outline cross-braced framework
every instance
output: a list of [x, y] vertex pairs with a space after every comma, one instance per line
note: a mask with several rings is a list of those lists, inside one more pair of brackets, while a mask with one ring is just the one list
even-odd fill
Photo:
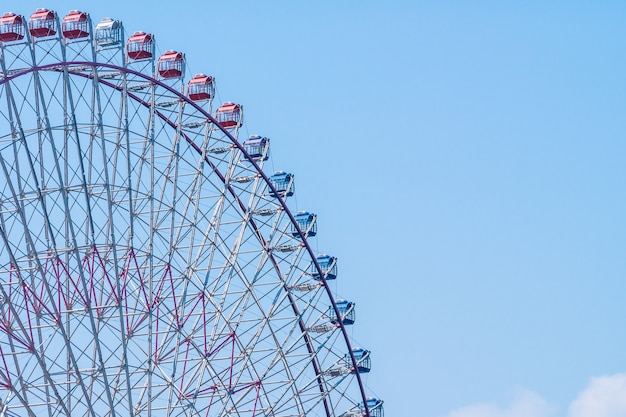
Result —
[[336, 278], [335, 257], [316, 257], [307, 241], [316, 234], [315, 214], [292, 214], [284, 201], [293, 194], [293, 174], [280, 173], [270, 178], [262, 170], [269, 151], [269, 140], [256, 136], [240, 143], [237, 137], [243, 119], [242, 106], [228, 102], [211, 115], [214, 78], [200, 74], [184, 85], [184, 54], [169, 50], [156, 62], [153, 35], [139, 32], [126, 39], [121, 22], [105, 18], [93, 28], [88, 13], [73, 11], [61, 20], [54, 11], [39, 9], [28, 18], [7, 12], [0, 22], [0, 416], [261, 416], [265, 417], [358, 415], [382, 417], [382, 401], [366, 397], [360, 373], [369, 371], [369, 352], [351, 347], [345, 326], [354, 323], [354, 303], [336, 303], [326, 280]]

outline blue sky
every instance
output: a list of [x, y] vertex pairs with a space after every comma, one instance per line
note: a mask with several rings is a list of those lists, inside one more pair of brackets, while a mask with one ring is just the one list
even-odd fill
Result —
[[317, 212], [320, 226], [314, 247], [339, 258], [340, 275], [335, 285], [337, 295], [357, 302], [357, 323], [351, 330], [355, 343], [372, 350], [373, 371], [365, 378], [369, 392], [385, 400], [386, 415], [437, 417], [613, 417], [626, 415], [625, 304], [626, 199], [624, 191], [626, 148], [626, 25], [626, 3], [619, 1], [366, 1], [254, 1], [210, 2], [194, 0], [135, 2], [112, 0], [107, 2], [23, 0], [3, 3], [3, 9], [27, 15], [42, 5], [64, 13], [73, 8], [88, 11], [95, 22], [106, 16], [123, 20], [128, 33], [139, 30], [155, 33], [160, 53], [172, 48], [186, 52], [189, 75], [202, 72], [216, 76], [219, 100], [243, 103], [247, 122], [242, 134], [260, 133], [273, 139], [270, 170], [287, 170], [296, 174], [297, 194], [291, 208]]

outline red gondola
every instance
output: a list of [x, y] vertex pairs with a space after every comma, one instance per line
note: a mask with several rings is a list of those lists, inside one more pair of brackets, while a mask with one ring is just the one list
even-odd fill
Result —
[[147, 59], [153, 57], [153, 44], [154, 40], [152, 35], [144, 32], [135, 32], [128, 40], [126, 45], [127, 53], [129, 58], [134, 60]]
[[163, 78], [178, 78], [182, 76], [184, 71], [184, 53], [172, 50], [168, 50], [160, 57], [158, 61], [157, 68], [159, 75]]
[[72, 10], [63, 18], [62, 25], [62, 30], [63, 36], [67, 39], [74, 39], [88, 37], [90, 32], [90, 25], [88, 13], [76, 10]]
[[188, 95], [190, 99], [194, 101], [209, 100], [213, 98], [214, 92], [214, 77], [202, 74], [198, 74], [191, 79], [188, 84]]
[[24, 38], [24, 32], [23, 17], [14, 13], [6, 12], [0, 19], [0, 41], [5, 42], [20, 40]]
[[227, 102], [217, 109], [216, 114], [216, 119], [219, 125], [223, 127], [228, 129], [241, 127], [243, 123], [243, 115], [242, 106], [238, 104]]
[[55, 11], [50, 10], [43, 8], [38, 8], [30, 17], [28, 25], [31, 36], [36, 37], [43, 37], [52, 36], [57, 33], [56, 22], [56, 15]]

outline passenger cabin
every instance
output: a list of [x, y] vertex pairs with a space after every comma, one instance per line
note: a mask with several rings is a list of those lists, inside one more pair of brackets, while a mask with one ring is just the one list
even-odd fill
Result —
[[384, 417], [383, 402], [383, 401], [376, 398], [367, 398], [366, 400], [367, 404], [370, 414], [371, 417]]
[[10, 12], [6, 12], [0, 19], [0, 42], [9, 42], [23, 39], [25, 35], [24, 30], [24, 20], [22, 16]]
[[159, 58], [157, 66], [157, 70], [160, 76], [165, 79], [178, 78], [182, 77], [184, 73], [185, 59], [183, 53], [172, 50], [168, 50]]
[[270, 142], [268, 138], [257, 135], [251, 135], [247, 140], [243, 142], [243, 146], [246, 152], [249, 154], [250, 158], [256, 161], [266, 161], [269, 157], [269, 146]]
[[55, 11], [50, 10], [43, 8], [39, 8], [31, 15], [28, 24], [29, 31], [32, 36], [38, 38], [52, 36], [57, 33], [56, 16]]
[[[351, 373], [366, 373], [370, 372], [371, 368], [371, 360], [369, 351], [361, 348], [353, 348], [352, 353], [356, 362], [357, 366], [356, 370], [352, 367]], [[347, 362], [351, 362], [350, 355], [346, 355]]]
[[139, 60], [148, 59], [153, 57], [153, 51], [154, 39], [152, 35], [144, 32], [135, 32], [128, 40], [126, 45], [126, 49], [128, 58], [135, 60]]
[[339, 311], [340, 318], [338, 318], [334, 308], [331, 305], [329, 308], [329, 318], [332, 323], [337, 325], [341, 322], [345, 325], [350, 325], [354, 324], [355, 320], [355, 304], [352, 302], [344, 300], [337, 300], [336, 303], [337, 308]]
[[[383, 401], [372, 397], [366, 398], [367, 407], [370, 417], [384, 417]], [[361, 417], [366, 415], [366, 410], [365, 405], [362, 401], [361, 403], [357, 405], [343, 413], [340, 417]]]
[[[318, 263], [326, 280], [331, 280], [336, 279], [337, 275], [337, 258], [333, 256], [323, 254], [316, 257]], [[321, 276], [314, 263], [312, 263], [309, 272], [315, 280], [321, 280]]]
[[285, 198], [293, 195], [295, 190], [294, 178], [293, 174], [280, 171], [278, 171], [273, 175], [269, 179], [275, 190], [275, 191], [270, 189], [269, 194], [273, 197], [279, 196]]
[[211, 100], [214, 96], [215, 88], [214, 81], [213, 77], [202, 74], [195, 75], [190, 81], [189, 80], [187, 94], [191, 100], [196, 101]]
[[90, 33], [90, 21], [88, 13], [76, 10], [72, 10], [63, 18], [62, 25], [62, 32], [65, 39], [75, 39], [88, 37]]
[[[315, 236], [317, 231], [316, 216], [315, 214], [304, 211], [299, 211], [295, 216], [295, 220], [300, 229], [305, 237], [310, 237]], [[298, 230], [293, 223], [291, 226], [291, 233], [293, 237], [301, 238]]]
[[238, 104], [227, 102], [217, 109], [215, 117], [219, 125], [224, 128], [229, 129], [238, 128], [242, 126], [243, 122], [243, 113], [242, 106]]
[[97, 46], [102, 48], [116, 46], [122, 44], [123, 31], [121, 22], [110, 18], [104, 18], [95, 26], [95, 41]]

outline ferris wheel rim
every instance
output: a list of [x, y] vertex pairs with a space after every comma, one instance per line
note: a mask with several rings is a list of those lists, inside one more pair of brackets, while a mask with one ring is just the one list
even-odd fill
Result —
[[[215, 125], [242, 153], [257, 173], [274, 193], [282, 209], [287, 216], [293, 228], [298, 234], [304, 248], [309, 255], [315, 268], [319, 272], [320, 280], [325, 290], [327, 296], [336, 315], [340, 317], [340, 311], [317, 258], [307, 238], [307, 234], [303, 231], [282, 195], [278, 192], [266, 173], [260, 167], [256, 160], [251, 157], [243, 145], [225, 128], [221, 126], [215, 118], [198, 104], [182, 93], [158, 79], [152, 76], [130, 68], [103, 62], [91, 61], [63, 61], [37, 66], [13, 70], [0, 79], [0, 86], [12, 80], [37, 71], [62, 71], [72, 66], [103, 67], [139, 77], [159, 87], [165, 89], [187, 105], [191, 106], [211, 123]], [[314, 355], [313, 366], [317, 377], [327, 416], [331, 417], [334, 413], [330, 410], [321, 377], [322, 372], [317, 363], [317, 355]], [[348, 334], [346, 327], [342, 320], [338, 320], [337, 324], [341, 331], [352, 364], [356, 367], [357, 363]], [[360, 373], [356, 371], [355, 375], [361, 396], [363, 410], [366, 417], [370, 415], [365, 388]], [[222, 174], [218, 174], [219, 179], [228, 187], [230, 192], [236, 199], [243, 214], [247, 210], [235, 192], [225, 180]], [[306, 345], [309, 352], [313, 354], [313, 347], [308, 338], [308, 333], [301, 316], [298, 320], [301, 331], [307, 340]], [[197, 152], [202, 154], [202, 150], [189, 138], [185, 137], [187, 143]], [[160, 113], [156, 112], [165, 122], [175, 129], [177, 125]], [[130, 97], [149, 108], [151, 104], [128, 93]], [[299, 315], [298, 307], [289, 293], [290, 303], [295, 313]], [[99, 78], [98, 82], [108, 87], [119, 89], [115, 85]], [[71, 71], [67, 72], [72, 75], [92, 78], [94, 76]], [[271, 251], [268, 255], [276, 270], [277, 264]], [[205, 157], [214, 172], [219, 173], [215, 166]], [[258, 239], [265, 243], [261, 235], [257, 234]]]

